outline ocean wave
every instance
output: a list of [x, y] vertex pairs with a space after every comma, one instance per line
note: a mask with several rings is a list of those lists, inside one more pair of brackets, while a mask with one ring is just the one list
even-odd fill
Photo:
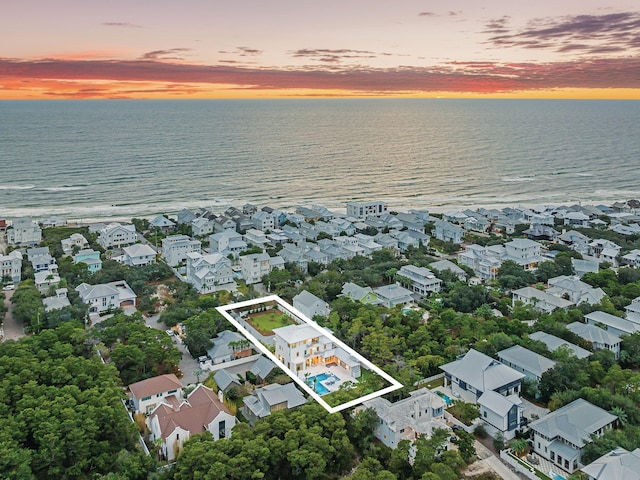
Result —
[[35, 188], [35, 185], [27, 185], [23, 186], [15, 185], [0, 185], [0, 190], [27, 190]]
[[38, 188], [38, 190], [40, 190], [52, 192], [59, 192], [72, 191], [83, 190], [87, 189], [87, 186], [62, 186], [60, 187], [46, 187]]
[[526, 182], [531, 180], [535, 177], [533, 176], [519, 176], [515, 177], [503, 177], [500, 179], [504, 182]]

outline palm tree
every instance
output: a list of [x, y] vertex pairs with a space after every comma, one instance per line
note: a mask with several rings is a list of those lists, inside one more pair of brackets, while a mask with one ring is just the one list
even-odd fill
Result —
[[520, 457], [525, 453], [527, 452], [528, 448], [528, 442], [524, 439], [513, 439], [509, 444], [509, 446], [514, 453], [515, 454]]
[[610, 411], [610, 413], [617, 416], [618, 418], [618, 422], [622, 425], [626, 425], [628, 422], [628, 417], [625, 411], [620, 407], [613, 407]]

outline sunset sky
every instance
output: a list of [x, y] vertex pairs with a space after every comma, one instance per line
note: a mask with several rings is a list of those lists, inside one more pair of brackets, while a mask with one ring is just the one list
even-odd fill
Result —
[[349, 97], [617, 98], [640, 99], [640, 7], [637, 1], [539, 0], [532, 2], [505, 0], [466, 1], [280, 0], [237, 0], [226, 2], [215, 0], [4, 0], [0, 17], [0, 99], [113, 98], [204, 98]]

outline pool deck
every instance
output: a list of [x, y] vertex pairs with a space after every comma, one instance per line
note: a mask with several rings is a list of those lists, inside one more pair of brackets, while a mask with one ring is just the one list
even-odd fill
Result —
[[352, 378], [349, 373], [341, 367], [337, 366], [318, 365], [309, 367], [297, 373], [299, 377], [304, 380], [305, 378], [305, 374], [308, 373], [308, 377], [312, 377], [319, 374], [328, 373], [333, 375], [339, 379], [334, 384], [330, 385], [323, 384], [329, 391], [329, 393], [338, 390], [343, 383], [349, 381], [357, 383], [357, 379]]

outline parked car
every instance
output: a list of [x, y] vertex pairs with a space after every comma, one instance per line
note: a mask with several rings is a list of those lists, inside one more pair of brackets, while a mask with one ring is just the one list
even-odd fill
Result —
[[15, 285], [11, 284], [7, 284], [1, 289], [4, 291], [10, 291], [15, 289]]

